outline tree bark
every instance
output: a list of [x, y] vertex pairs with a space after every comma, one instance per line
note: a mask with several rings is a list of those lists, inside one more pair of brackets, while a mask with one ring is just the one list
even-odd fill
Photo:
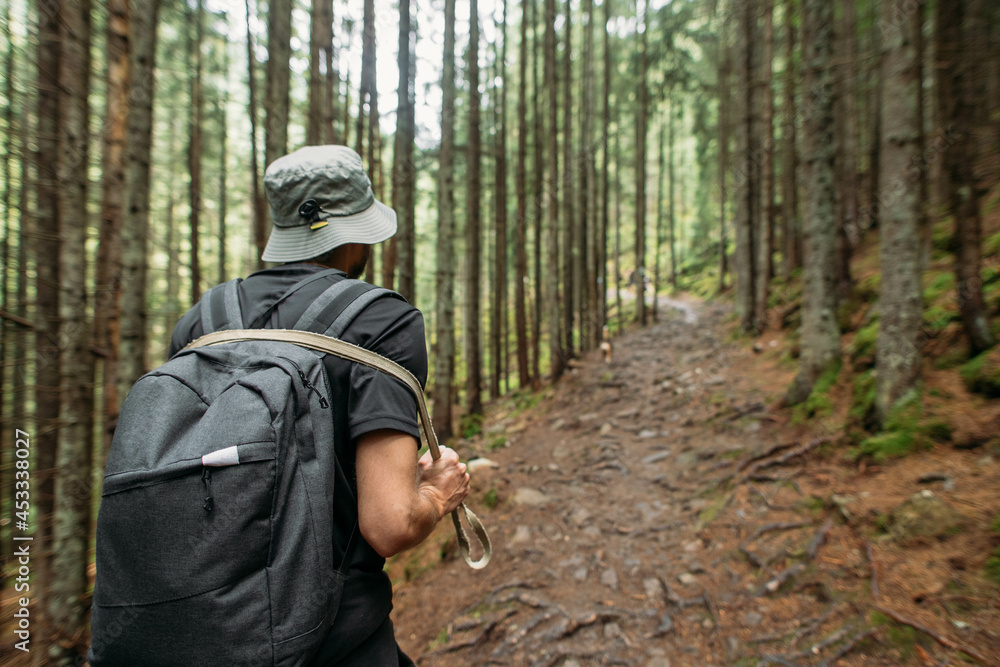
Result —
[[105, 117], [102, 134], [101, 196], [102, 200], [100, 241], [97, 255], [93, 339], [94, 346], [103, 351], [102, 374], [103, 426], [102, 461], [109, 449], [118, 412], [117, 378], [122, 260], [121, 236], [123, 223], [125, 148], [128, 112], [128, 88], [130, 81], [129, 42], [129, 6], [127, 0], [109, 0], [105, 50], [107, 54], [105, 107]]
[[265, 169], [272, 162], [287, 152], [287, 134], [290, 102], [289, 96], [290, 54], [292, 0], [269, 0], [268, 19], [268, 58], [266, 66], [265, 90]]
[[[597, 242], [596, 262], [599, 267], [601, 278], [597, 285], [599, 309], [599, 317], [595, 333], [595, 337], [604, 337], [603, 327], [608, 323], [607, 292], [608, 288], [607, 261], [607, 245], [610, 222], [609, 197], [610, 175], [610, 146], [609, 137], [611, 118], [610, 108], [611, 88], [611, 73], [613, 62], [610, 45], [610, 2], [604, 2], [604, 22], [602, 28], [603, 50], [603, 91], [602, 124], [601, 227]], [[616, 264], [616, 286], [619, 281]], [[588, 1], [591, 11], [593, 7], [592, 2]]]
[[597, 279], [600, 274], [597, 262], [598, 230], [596, 210], [597, 201], [593, 125], [593, 108], [595, 92], [594, 77], [594, 0], [583, 0], [583, 11], [585, 18], [582, 75], [583, 92], [581, 99], [582, 129], [580, 170], [581, 204], [580, 220], [582, 225], [580, 250], [581, 254], [580, 262], [582, 270], [579, 280], [582, 297], [580, 331], [581, 349], [588, 350], [598, 345], [600, 340], [599, 308], [597, 290]]
[[62, 114], [59, 77], [61, 56], [60, 23], [60, 0], [40, 0], [38, 6], [39, 25], [36, 56], [37, 76], [37, 135], [35, 204], [36, 236], [34, 245], [36, 274], [35, 339], [35, 426], [37, 434], [32, 443], [35, 453], [33, 480], [36, 516], [41, 517], [33, 535], [38, 555], [35, 572], [40, 585], [38, 599], [51, 600], [52, 522], [55, 506], [55, 468], [59, 423], [61, 361], [60, 357], [61, 323], [60, 316], [58, 259], [61, 253], [59, 190], [57, 167], [60, 153], [58, 120]]
[[482, 370], [481, 327], [480, 318], [482, 242], [481, 201], [481, 140], [480, 117], [481, 94], [479, 88], [479, 35], [478, 0], [470, 0], [470, 37], [467, 62], [470, 95], [469, 100], [467, 164], [467, 198], [466, 243], [467, 299], [465, 335], [466, 349], [466, 398], [467, 414], [478, 415], [483, 411], [481, 395], [482, 385]]
[[[189, 42], [188, 59], [193, 61], [193, 69], [190, 82], [190, 102], [188, 132], [189, 139], [187, 155], [189, 175], [189, 208], [191, 285], [190, 304], [196, 303], [201, 294], [200, 243], [201, 177], [203, 106], [202, 73], [203, 0], [198, 0], [194, 12], [188, 7], [188, 20], [194, 23], [194, 39]], [[187, 26], [189, 41], [191, 25]]]
[[332, 68], [333, 12], [333, 0], [313, 0], [311, 9], [310, 32], [310, 60], [308, 93], [307, 137], [305, 142], [309, 145], [320, 145], [332, 142], [332, 124], [333, 114], [330, 76]]
[[758, 165], [759, 151], [756, 110], [757, 96], [754, 89], [757, 0], [748, 0], [739, 8], [737, 46], [737, 63], [738, 93], [740, 97], [740, 116], [736, 128], [737, 154], [740, 160], [735, 174], [736, 186], [736, 248], [735, 259], [737, 308], [740, 314], [740, 326], [743, 333], [755, 336], [761, 332], [763, 324], [759, 317], [757, 291], [759, 256], [758, 252], [760, 187]]
[[264, 269], [265, 263], [261, 258], [267, 242], [267, 231], [268, 211], [260, 179], [257, 137], [258, 133], [257, 126], [257, 106], [256, 59], [250, 23], [251, 9], [250, 0], [245, 0], [246, 20], [246, 37], [248, 72], [248, 89], [249, 93], [248, 108], [251, 132], [250, 142], [251, 154], [250, 165], [251, 187], [251, 207], [253, 218], [254, 241], [257, 251], [257, 270]]
[[729, 143], [731, 130], [730, 121], [731, 108], [730, 97], [730, 73], [731, 69], [730, 50], [726, 37], [727, 35], [728, 19], [723, 16], [719, 30], [720, 34], [717, 38], [718, 78], [718, 95], [719, 99], [718, 120], [719, 198], [719, 282], [718, 291], [722, 293], [726, 289], [727, 257], [728, 247], [726, 221], [726, 206], [728, 197], [727, 182], [729, 155]]
[[[218, 236], [219, 240], [218, 261], [218, 275], [217, 284], [221, 284], [228, 279], [226, 266], [227, 262], [227, 179], [228, 175], [227, 127], [228, 86], [224, 84], [220, 93], [221, 98], [218, 102], [217, 110], [220, 138], [219, 152], [218, 197]], [[228, 47], [228, 39], [223, 38], [222, 48], [223, 52], [222, 72], [227, 76], [229, 68]]]
[[438, 200], [439, 218], [436, 253], [437, 259], [435, 316], [436, 338], [434, 349], [434, 364], [435, 374], [433, 419], [442, 442], [446, 442], [453, 436], [453, 422], [451, 397], [454, 380], [455, 341], [454, 322], [454, 237], [455, 231], [454, 210], [453, 155], [455, 135], [455, 0], [445, 0], [445, 22], [442, 87], [442, 137], [439, 157], [438, 186]]
[[498, 131], [495, 140], [496, 181], [494, 202], [496, 223], [494, 267], [495, 283], [498, 289], [491, 296], [492, 311], [490, 320], [491, 358], [493, 369], [491, 376], [491, 393], [494, 398], [500, 396], [500, 378], [505, 375], [503, 371], [506, 353], [507, 289], [507, 172], [506, 139], [507, 130], [506, 101], [507, 78], [506, 73], [506, 23], [507, 1], [503, 1], [502, 22], [499, 28], [502, 45], [498, 60], [498, 76], [502, 88], [496, 96], [496, 103], [499, 107]]
[[90, 0], [62, 4], [60, 15], [61, 61], [59, 71], [60, 102], [59, 115], [58, 205], [62, 243], [59, 256], [59, 315], [64, 325], [60, 337], [60, 426], [57, 444], [51, 590], [45, 601], [60, 651], [55, 664], [71, 664], [75, 651], [69, 648], [85, 629], [89, 532], [92, 504], [93, 402], [94, 358], [90, 348], [91, 329], [86, 324], [87, 300], [87, 172], [89, 145], [89, 107], [91, 25]]
[[[670, 275], [672, 290], [677, 291], [677, 278], [676, 235], [674, 194], [675, 186], [675, 157], [674, 153], [675, 135], [675, 116], [672, 100], [668, 125], [668, 160], [667, 165], [668, 187], [668, 225], [670, 260], [671, 271]], [[671, 98], [673, 101], [673, 92], [671, 88]]]
[[[557, 113], [558, 109], [557, 92], [555, 20], [556, 16], [555, 0], [545, 0], [544, 73], [545, 102], [548, 114], [545, 155], [548, 163], [545, 178], [545, 208], [548, 227], [546, 231], [549, 268], [545, 281], [545, 298], [548, 307], [549, 323], [550, 376], [553, 383], [560, 379], [565, 367], [561, 328], [561, 312], [559, 298], [559, 236], [558, 231], [559, 217], [558, 182], [559, 167], [557, 134], [558, 130]], [[571, 297], [564, 292], [565, 299]]]
[[580, 222], [576, 216], [574, 202], [578, 193], [574, 183], [573, 124], [572, 83], [573, 79], [572, 20], [571, 0], [567, 0], [565, 8], [565, 43], [563, 57], [563, 158], [562, 183], [563, 245], [562, 249], [563, 291], [563, 349], [567, 358], [575, 357], [574, 330], [576, 315], [581, 313], [582, 305], [579, 264], [582, 259], [576, 247], [580, 238]]
[[759, 62], [759, 91], [762, 113], [760, 128], [761, 136], [759, 140], [761, 163], [759, 231], [756, 235], [757, 249], [757, 275], [754, 282], [755, 290], [755, 316], [762, 330], [766, 323], [770, 279], [774, 276], [773, 263], [774, 231], [774, 116], [773, 71], [774, 47], [773, 0], [762, 0], [761, 4], [763, 25], [762, 52]]
[[795, 47], [794, 0], [787, 0], [785, 7], [785, 58], [783, 112], [782, 191], [784, 258], [783, 267], [784, 277], [788, 280], [792, 271], [801, 267], [801, 226], [798, 210], [798, 186], [797, 182], [798, 158], [796, 144], [797, 122], [795, 103], [795, 78], [794, 53]]
[[534, 130], [533, 166], [534, 170], [533, 188], [534, 286], [534, 316], [532, 322], [532, 376], [535, 384], [539, 386], [541, 381], [540, 364], [543, 295], [542, 257], [543, 251], [543, 241], [542, 224], [544, 213], [544, 188], [546, 156], [543, 147], [544, 123], [545, 119], [541, 104], [541, 79], [538, 69], [539, 63], [542, 59], [542, 51], [538, 34], [538, 26], [536, 5], [539, 0], [528, 0], [531, 9], [533, 88], [532, 110]]
[[522, 389], [530, 385], [528, 358], [529, 343], [527, 333], [526, 307], [527, 257], [527, 190], [526, 183], [527, 135], [528, 131], [527, 116], [528, 4], [531, 0], [522, 4], [521, 17], [519, 55], [518, 61], [519, 71], [517, 112], [518, 116], [518, 148], [515, 178], [516, 207], [515, 212], [515, 242], [514, 246], [515, 260], [515, 330], [518, 366], [519, 385]]
[[640, 32], [636, 132], [636, 176], [635, 233], [635, 272], [636, 306], [635, 321], [644, 327], [647, 322], [647, 310], [645, 300], [645, 249], [647, 196], [646, 191], [646, 143], [648, 108], [647, 70], [648, 64], [646, 29], [647, 25], [648, 0], [645, 0], [638, 24]]
[[[664, 214], [663, 210], [666, 142], [665, 137], [665, 124], [661, 115], [658, 131], [657, 154], [657, 166], [656, 179], [657, 183], [655, 228], [654, 235], [654, 255], [653, 298], [651, 310], [651, 315], [653, 323], [659, 321], [658, 300], [657, 296], [661, 286], [660, 258], [662, 249], [662, 231]], [[672, 115], [672, 110], [667, 110], [668, 118]], [[668, 92], [668, 105], [671, 96]]]
[[954, 0], [946, 3], [940, 2], [936, 4], [937, 55], [938, 63], [935, 83], [940, 114], [940, 133], [950, 135], [951, 141], [946, 141], [942, 157], [942, 167], [945, 172], [945, 203], [955, 222], [955, 236], [958, 246], [955, 256], [956, 289], [962, 324], [972, 356], [996, 344], [985, 311], [980, 277], [982, 220], [974, 168], [979, 151], [973, 134], [975, 108], [984, 101], [977, 98], [975, 80], [977, 55], [971, 47], [976, 45], [965, 28], [970, 18], [971, 1]]
[[840, 335], [837, 317], [837, 228], [833, 134], [833, 78], [831, 66], [833, 59], [833, 6], [825, 0], [806, 0], [803, 6], [803, 60], [806, 70], [806, 86], [811, 92], [811, 103], [805, 115], [805, 158], [808, 164], [808, 200], [804, 229], [805, 263], [803, 281], [802, 331], [800, 369], [786, 396], [788, 404], [795, 404], [807, 399], [819, 375], [838, 362], [840, 357]]
[[393, 204], [398, 220], [397, 244], [399, 269], [399, 293], [411, 303], [415, 303], [416, 296], [415, 283], [415, 168], [413, 158], [413, 148], [415, 131], [414, 100], [414, 85], [415, 69], [412, 59], [412, 48], [411, 43], [414, 39], [410, 18], [411, 8], [410, 0], [400, 0], [399, 7], [400, 17], [398, 62], [399, 74], [397, 97], [397, 125], [394, 148], [393, 185]]

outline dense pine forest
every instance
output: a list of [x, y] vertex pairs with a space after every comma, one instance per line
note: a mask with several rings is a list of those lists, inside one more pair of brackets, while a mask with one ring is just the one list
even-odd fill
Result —
[[[19, 546], [30, 543], [31, 653], [36, 664], [78, 664], [87, 642], [96, 513], [104, 461], [123, 400], [136, 379], [164, 361], [174, 323], [212, 285], [257, 271], [271, 225], [262, 179], [267, 164], [303, 145], [344, 144], [361, 154], [376, 196], [397, 211], [399, 234], [376, 249], [364, 279], [398, 291], [422, 311], [426, 327], [434, 426], [443, 442], [479, 435], [491, 404], [514, 397], [525, 403], [581, 364], [600, 344], [670, 317], [661, 295], [732, 304], [731, 332], [745, 346], [778, 331], [790, 341], [782, 362], [795, 370], [794, 380], [769, 397], [767, 408], [807, 424], [831, 412], [830, 388], [850, 386], [850, 412], [837, 435], [857, 460], [881, 464], [937, 441], [946, 421], [930, 415], [926, 369], [949, 370], [981, 402], [1000, 394], [1000, 7], [990, 0], [550, 0], [443, 2], [334, 0], [3, 0], [0, 47], [1, 339], [0, 348], [4, 637], [0, 656], [14, 656]], [[998, 424], [972, 447], [997, 446]], [[959, 413], [984, 409], [971, 400], [950, 407]]]

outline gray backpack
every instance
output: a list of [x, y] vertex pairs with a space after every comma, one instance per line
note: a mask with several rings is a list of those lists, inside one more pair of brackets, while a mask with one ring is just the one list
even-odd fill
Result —
[[[87, 658], [92, 665], [305, 665], [336, 618], [346, 572], [333, 561], [332, 511], [334, 471], [332, 396], [321, 352], [288, 342], [253, 340], [186, 349], [135, 383], [124, 404], [107, 462], [97, 526], [97, 572], [91, 619], [92, 643]], [[338, 337], [354, 318], [373, 299], [396, 294], [346, 278], [329, 287], [305, 312], [294, 328]], [[205, 334], [244, 328], [237, 291], [239, 279], [207, 291], [200, 305]], [[300, 287], [330, 272], [321, 272], [295, 285], [279, 302]], [[349, 562], [355, 536], [351, 537], [344, 563]]]

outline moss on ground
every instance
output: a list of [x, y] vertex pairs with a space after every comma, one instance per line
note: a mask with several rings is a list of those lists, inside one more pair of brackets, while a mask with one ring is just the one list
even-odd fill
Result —
[[912, 452], [930, 447], [933, 440], [928, 436], [925, 424], [920, 423], [923, 412], [921, 391], [914, 389], [903, 396], [891, 410], [882, 431], [860, 442], [856, 454], [869, 457], [879, 464], [891, 459], [904, 456]]
[[859, 370], [869, 367], [874, 364], [880, 318], [875, 318], [869, 323], [859, 329], [856, 334], [851, 344], [850, 356], [855, 369]]
[[994, 348], [978, 355], [967, 362], [961, 368], [961, 375], [967, 387], [970, 391], [994, 398], [1000, 397], [1000, 348]]
[[955, 278], [953, 272], [941, 272], [936, 275], [932, 275], [923, 291], [924, 303], [929, 304], [933, 304], [946, 294], [953, 291], [955, 287]]
[[829, 392], [836, 383], [842, 366], [842, 361], [838, 359], [827, 367], [816, 380], [810, 393], [806, 400], [793, 408], [792, 422], [798, 424], [814, 417], [825, 417], [831, 415], [833, 411], [833, 403], [829, 396]]

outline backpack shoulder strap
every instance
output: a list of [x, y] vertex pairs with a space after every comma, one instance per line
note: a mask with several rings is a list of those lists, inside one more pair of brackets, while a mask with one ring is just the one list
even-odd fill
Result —
[[327, 269], [311, 275], [301, 280], [293, 285], [289, 288], [246, 328], [251, 329], [259, 328], [265, 324], [277, 306], [298, 290], [315, 281], [340, 272], [335, 269]]
[[393, 297], [403, 299], [397, 293], [384, 288], [380, 288], [360, 280], [346, 279], [334, 284], [321, 294], [306, 310], [293, 327], [297, 330], [319, 333], [335, 338], [339, 338], [359, 313], [373, 301], [381, 297]]
[[219, 331], [239, 329], [243, 328], [242, 312], [239, 301], [238, 289], [241, 279], [237, 278], [216, 286], [207, 291], [200, 300], [200, 313], [204, 332], [209, 333]]

